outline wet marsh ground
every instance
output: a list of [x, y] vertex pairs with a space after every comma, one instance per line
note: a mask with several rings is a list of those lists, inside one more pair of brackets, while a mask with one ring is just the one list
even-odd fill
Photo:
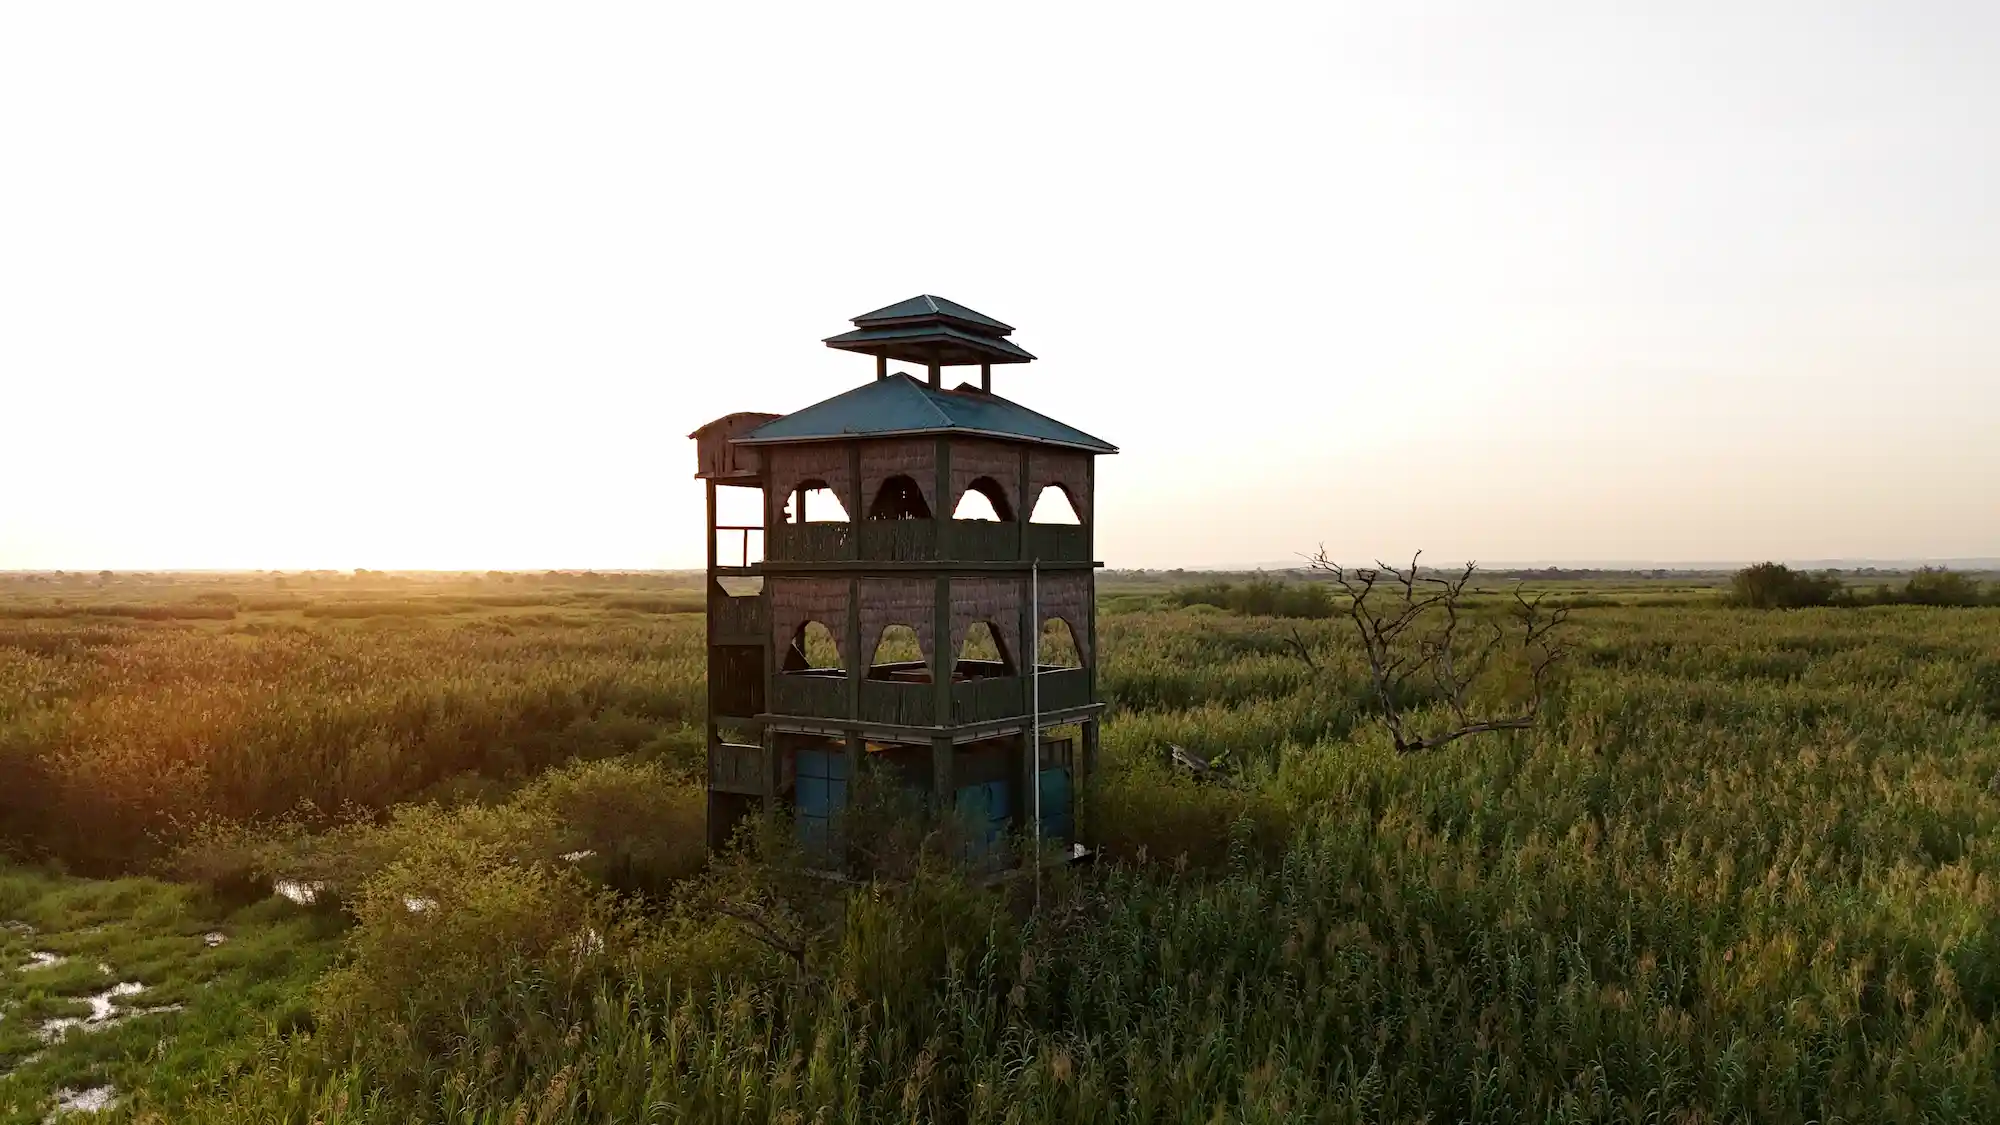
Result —
[[[1105, 771], [1082, 812], [1105, 860], [1050, 880], [1042, 910], [928, 867], [897, 883], [805, 900], [758, 864], [699, 865], [700, 622], [682, 578], [335, 578], [271, 606], [268, 576], [155, 584], [89, 576], [57, 606], [49, 589], [0, 588], [0, 757], [19, 780], [0, 817], [16, 866], [0, 883], [0, 935], [0, 1104], [13, 1120], [39, 1120], [65, 1091], [118, 1090], [111, 1118], [155, 1121], [1206, 1120], [1943, 1121], [2000, 1120], [2000, 611], [1889, 607], [1761, 613], [1723, 608], [1707, 579], [1567, 582], [1579, 652], [1536, 730], [1403, 758], [1387, 748], [1346, 626], [1173, 607], [1156, 576], [1107, 576], [1102, 593]], [[145, 985], [111, 1009], [182, 1007], [39, 1043], [44, 1021], [92, 1015], [89, 998], [126, 981]], [[1170, 742], [1224, 763], [1230, 785], [1197, 785], [1161, 761]], [[757, 938], [719, 905], [750, 906], [798, 942], [797, 958]], [[327, 887], [309, 909], [266, 893], [281, 878]]]
[[332, 964], [345, 924], [336, 913], [302, 910], [283, 902], [263, 902], [230, 910], [204, 889], [147, 878], [83, 880], [16, 868], [0, 875], [0, 1105], [0, 1123], [40, 1122], [58, 1097], [107, 1090], [138, 1097], [137, 1107], [168, 1099], [271, 1028], [311, 1019], [306, 989]]

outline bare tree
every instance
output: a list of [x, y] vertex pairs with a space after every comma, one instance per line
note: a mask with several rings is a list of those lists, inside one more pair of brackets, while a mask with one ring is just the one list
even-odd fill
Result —
[[[1373, 568], [1347, 568], [1329, 559], [1323, 547], [1308, 559], [1309, 569], [1329, 576], [1348, 596], [1346, 612], [1359, 634], [1369, 665], [1373, 688], [1398, 753], [1431, 750], [1475, 734], [1530, 728], [1538, 716], [1557, 665], [1570, 653], [1570, 646], [1557, 635], [1569, 616], [1565, 607], [1543, 608], [1543, 592], [1529, 596], [1516, 586], [1508, 613], [1498, 616], [1473, 612], [1463, 599], [1477, 566], [1470, 562], [1459, 572], [1426, 573], [1419, 567], [1420, 551], [1405, 570], [1378, 562]], [[1473, 692], [1496, 669], [1495, 659], [1525, 663], [1528, 678], [1524, 699], [1493, 712], [1480, 709]], [[1429, 690], [1448, 713], [1446, 721], [1426, 730], [1404, 710], [1404, 702], [1413, 690]]]

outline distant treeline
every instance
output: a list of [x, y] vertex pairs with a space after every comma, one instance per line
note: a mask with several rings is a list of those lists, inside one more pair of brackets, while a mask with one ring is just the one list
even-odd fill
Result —
[[664, 614], [701, 612], [707, 603], [698, 591], [668, 591], [656, 594], [630, 594], [583, 590], [575, 593], [516, 594], [421, 595], [318, 599], [286, 594], [267, 595], [206, 592], [185, 601], [135, 602], [40, 600], [0, 603], [0, 619], [112, 618], [149, 621], [234, 620], [239, 613], [299, 611], [305, 618], [348, 619], [432, 617], [490, 609], [529, 608], [577, 608]]
[[1177, 589], [1166, 596], [1170, 604], [1183, 607], [1205, 605], [1243, 615], [1319, 619], [1333, 616], [1337, 608], [1328, 586], [1323, 584], [1286, 582], [1268, 578], [1256, 578], [1243, 582], [1217, 580]]
[[1837, 572], [1808, 573], [1770, 561], [1741, 569], [1732, 576], [1728, 602], [1746, 608], [1773, 609], [1833, 606], [1908, 605], [1963, 607], [1986, 605], [2000, 606], [2000, 582], [1988, 586], [1963, 573], [1943, 568], [1922, 567], [1900, 586], [1883, 583], [1868, 587], [1848, 585]]

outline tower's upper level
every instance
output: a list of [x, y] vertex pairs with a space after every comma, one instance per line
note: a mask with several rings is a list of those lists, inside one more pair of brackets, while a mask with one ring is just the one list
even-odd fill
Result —
[[[748, 559], [752, 532], [762, 534], [765, 564], [1028, 562], [1090, 564], [1095, 456], [1118, 452], [1108, 442], [991, 392], [990, 364], [1027, 362], [1034, 357], [1008, 340], [1012, 327], [946, 299], [925, 295], [854, 318], [855, 330], [826, 340], [828, 346], [877, 356], [876, 379], [787, 415], [736, 413], [713, 421], [690, 435], [699, 445], [698, 478], [764, 490], [762, 527], [731, 528], [743, 542], [736, 557]], [[943, 386], [942, 367], [973, 364], [981, 368], [980, 385]], [[1054, 488], [1071, 514], [1067, 525], [1042, 521], [1039, 500]], [[889, 359], [927, 364], [928, 380], [887, 372]]]

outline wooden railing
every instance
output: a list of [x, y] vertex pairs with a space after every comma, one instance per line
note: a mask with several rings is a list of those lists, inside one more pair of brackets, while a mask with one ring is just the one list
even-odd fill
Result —
[[933, 726], [936, 722], [936, 690], [933, 684], [874, 680], [864, 680], [861, 685], [860, 716], [863, 721], [908, 726]]
[[1040, 708], [1043, 713], [1082, 706], [1091, 702], [1089, 674], [1084, 668], [1043, 671], [1039, 677]]
[[850, 546], [854, 524], [842, 522], [780, 523], [769, 530], [766, 558], [773, 562], [835, 561], [850, 558], [852, 554]]
[[969, 680], [954, 684], [952, 688], [952, 720], [955, 725], [1015, 717], [1025, 713], [1022, 677], [1007, 676]]
[[1081, 525], [1029, 523], [1025, 525], [1026, 535], [1027, 558], [1048, 562], [1078, 562], [1089, 561], [1089, 542], [1088, 529]]
[[934, 561], [938, 558], [937, 523], [931, 520], [865, 520], [861, 522], [860, 558], [870, 561]]
[[1020, 524], [977, 520], [952, 520], [945, 552], [955, 561], [1012, 561], [1020, 558]]
[[766, 554], [766, 541], [764, 528], [740, 525], [717, 525], [713, 528], [715, 565], [729, 567], [746, 567], [765, 560]]
[[793, 673], [782, 673], [772, 678], [772, 696], [769, 710], [775, 714], [814, 717], [848, 718], [848, 683], [844, 675], [817, 675]]
[[[773, 677], [771, 711], [776, 714], [806, 717], [849, 718], [886, 725], [928, 727], [937, 725], [935, 688], [931, 683], [871, 678], [860, 682], [859, 715], [849, 715], [846, 679], [838, 676], [789, 673]], [[951, 724], [969, 724], [1016, 718], [1031, 713], [1030, 683], [1022, 676], [988, 676], [960, 681], [951, 685]], [[1090, 678], [1084, 669], [1053, 669], [1040, 675], [1041, 710], [1046, 713], [1090, 704]]]
[[[864, 520], [857, 523], [778, 524], [768, 530], [763, 553], [772, 562], [827, 562], [853, 560], [880, 562], [926, 562], [935, 561], [1002, 562], [1038, 559], [1044, 562], [1090, 562], [1090, 537], [1086, 526], [1062, 524], [1025, 524], [975, 520]], [[755, 551], [745, 543], [745, 556], [755, 561]], [[724, 565], [732, 565], [738, 560], [729, 558]]]

